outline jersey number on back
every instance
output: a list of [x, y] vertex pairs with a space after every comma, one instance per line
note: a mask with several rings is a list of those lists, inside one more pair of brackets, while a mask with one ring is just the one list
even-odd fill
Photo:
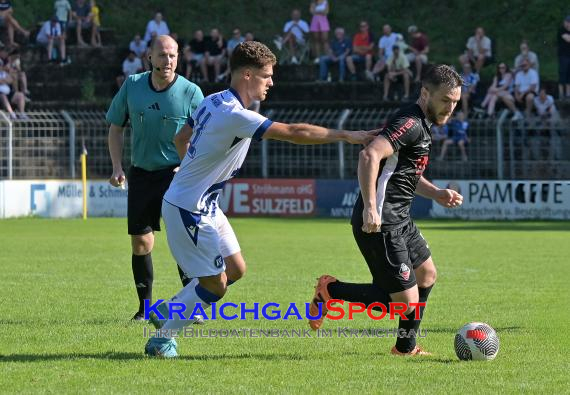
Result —
[[205, 113], [207, 107], [203, 107], [201, 111], [198, 114], [196, 120], [196, 126], [193, 132], [193, 137], [191, 141], [190, 147], [188, 151], [189, 158], [194, 158], [195, 154], [196, 154], [196, 150], [195, 146], [202, 134], [207, 124], [211, 117], [211, 113], [209, 112]]

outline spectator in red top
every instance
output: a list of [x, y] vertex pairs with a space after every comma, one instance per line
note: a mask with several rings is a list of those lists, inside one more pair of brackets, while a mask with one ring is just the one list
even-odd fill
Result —
[[410, 39], [410, 44], [408, 48], [411, 51], [406, 55], [410, 64], [415, 63], [415, 82], [419, 82], [421, 79], [422, 66], [428, 62], [429, 44], [428, 38], [426, 34], [418, 30], [417, 26], [413, 25], [408, 27], [408, 31]]
[[372, 73], [372, 61], [374, 42], [373, 34], [369, 30], [369, 25], [367, 21], [361, 21], [359, 25], [359, 32], [353, 36], [353, 54], [347, 57], [346, 60], [347, 67], [349, 71], [351, 80], [356, 80], [356, 72], [355, 63], [365, 63], [365, 69], [367, 75]]

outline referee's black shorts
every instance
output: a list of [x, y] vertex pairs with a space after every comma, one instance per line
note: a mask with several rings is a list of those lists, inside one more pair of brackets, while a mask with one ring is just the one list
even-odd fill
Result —
[[131, 235], [141, 235], [149, 233], [153, 231], [160, 231], [160, 222], [162, 199], [174, 176], [174, 166], [168, 168], [155, 171], [148, 171], [131, 165], [128, 174], [128, 211], [127, 215], [128, 219], [128, 233]]
[[364, 233], [360, 226], [353, 226], [353, 234], [359, 248], [369, 267], [374, 283], [381, 287], [389, 293], [393, 293], [403, 291], [416, 285], [415, 270], [432, 255], [426, 241], [422, 236], [414, 223], [410, 220], [405, 226], [394, 230], [374, 233]]

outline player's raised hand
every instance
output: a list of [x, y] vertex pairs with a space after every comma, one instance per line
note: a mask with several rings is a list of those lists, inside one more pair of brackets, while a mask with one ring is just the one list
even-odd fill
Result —
[[123, 186], [126, 179], [125, 175], [122, 169], [120, 169], [114, 171], [109, 181], [110, 184], [115, 187], [119, 187]]
[[461, 205], [463, 201], [463, 196], [456, 191], [451, 189], [443, 189], [439, 191], [435, 201], [442, 206], [448, 208], [453, 208], [457, 207]]
[[381, 220], [379, 215], [376, 209], [372, 207], [369, 208], [365, 207], [363, 211], [363, 223], [362, 230], [366, 233], [372, 233], [379, 232], [381, 227]]
[[376, 135], [371, 132], [373, 131], [353, 131], [351, 132], [350, 132], [348, 137], [347, 142], [351, 144], [360, 144], [367, 145], [373, 140]]

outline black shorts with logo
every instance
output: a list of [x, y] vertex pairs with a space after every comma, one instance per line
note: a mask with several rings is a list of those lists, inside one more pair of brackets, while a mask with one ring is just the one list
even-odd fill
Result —
[[374, 283], [381, 287], [389, 293], [399, 292], [413, 287], [416, 283], [414, 271], [417, 268], [431, 256], [426, 240], [423, 238], [415, 224], [410, 220], [407, 224], [400, 228], [393, 230], [374, 233], [364, 233], [359, 225], [353, 227], [353, 233], [358, 246], [369, 267]]
[[128, 174], [128, 229], [129, 235], [141, 235], [149, 233], [153, 231], [160, 231], [160, 223], [161, 209], [163, 196], [167, 190], [175, 174], [173, 171], [176, 166], [171, 167], [155, 171], [148, 171], [131, 165]]

